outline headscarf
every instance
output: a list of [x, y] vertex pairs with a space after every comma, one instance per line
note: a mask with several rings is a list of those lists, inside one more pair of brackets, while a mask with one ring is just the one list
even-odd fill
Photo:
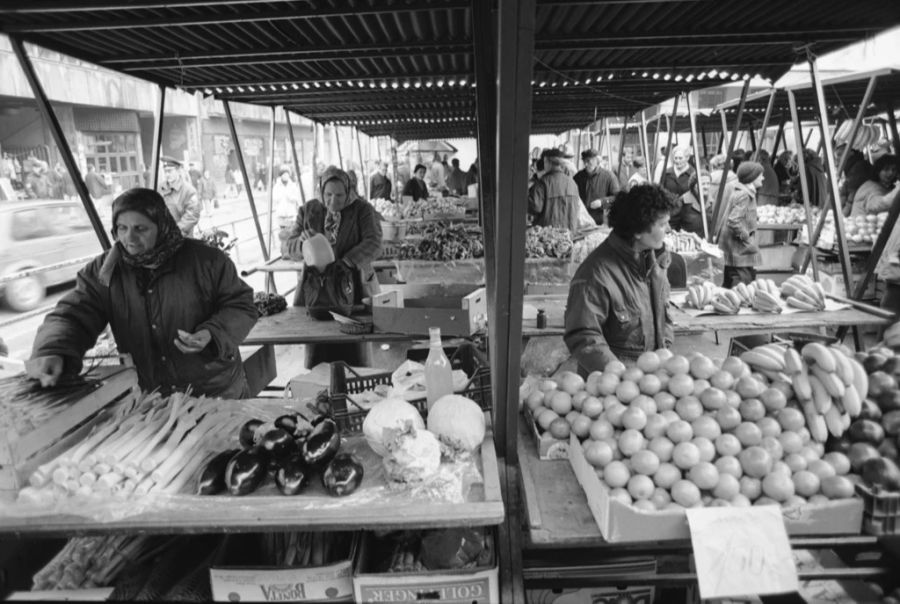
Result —
[[[341, 211], [353, 203], [358, 197], [355, 185], [348, 173], [335, 166], [330, 166], [325, 169], [322, 175], [320, 182], [320, 193], [322, 202], [325, 206], [327, 212], [324, 223], [324, 233], [333, 245], [336, 241], [338, 231], [340, 227], [341, 217]], [[331, 181], [336, 181], [342, 185], [347, 195], [346, 200], [343, 206], [334, 210], [330, 210], [325, 202], [325, 185]]]
[[[158, 268], [174, 255], [184, 242], [183, 234], [168, 209], [162, 196], [152, 189], [140, 188], [132, 188], [118, 196], [114, 201], [112, 207], [112, 235], [116, 243], [115, 248], [122, 260], [130, 266], [151, 269]], [[158, 229], [156, 243], [153, 249], [134, 255], [130, 254], [117, 238], [116, 224], [118, 216], [124, 211], [132, 211], [141, 213], [154, 223]]]

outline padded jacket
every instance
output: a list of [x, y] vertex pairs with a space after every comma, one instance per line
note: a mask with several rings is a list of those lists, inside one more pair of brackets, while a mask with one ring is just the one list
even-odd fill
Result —
[[758, 267], [762, 262], [756, 236], [757, 226], [757, 206], [755, 189], [739, 182], [735, 187], [731, 199], [731, 204], [725, 222], [724, 228], [719, 240], [719, 247], [724, 251], [724, 265], [738, 267]]
[[[38, 330], [32, 356], [60, 355], [66, 360], [66, 371], [80, 371], [84, 353], [93, 346], [99, 334], [109, 324], [120, 352], [131, 353], [138, 373], [140, 387], [146, 391], [158, 388], [165, 394], [191, 386], [193, 394], [237, 398], [247, 395], [247, 386], [239, 346], [259, 318], [251, 288], [241, 280], [233, 263], [222, 251], [195, 240], [186, 240], [182, 246], [151, 278], [143, 292], [138, 284], [138, 270], [122, 262], [116, 247], [96, 258], [78, 273], [76, 288], [63, 297]], [[184, 354], [174, 346], [178, 328], [192, 333], [207, 328], [213, 338], [205, 350], [194, 354]]]
[[636, 253], [628, 243], [615, 233], [611, 233], [607, 239], [590, 254], [577, 270], [571, 282], [565, 314], [565, 342], [570, 352], [577, 359], [580, 375], [585, 376], [594, 370], [602, 370], [607, 363], [617, 359], [624, 362], [633, 362], [642, 352], [669, 347], [673, 341], [673, 328], [667, 310], [670, 288], [666, 272], [670, 259], [668, 251]]
[[533, 224], [537, 226], [550, 226], [564, 229], [568, 229], [574, 233], [578, 228], [578, 218], [581, 204], [578, 187], [574, 180], [560, 169], [553, 169], [542, 176], [529, 190], [528, 211], [534, 217]]

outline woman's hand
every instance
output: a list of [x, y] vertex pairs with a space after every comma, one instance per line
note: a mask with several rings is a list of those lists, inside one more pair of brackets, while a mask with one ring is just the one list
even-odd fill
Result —
[[203, 329], [193, 334], [180, 330], [177, 330], [178, 336], [174, 341], [176, 347], [185, 354], [195, 354], [201, 352], [208, 345], [211, 340], [211, 334], [207, 329]]
[[26, 372], [29, 377], [39, 379], [42, 387], [51, 387], [56, 385], [64, 370], [64, 360], [62, 356], [56, 355], [48, 355], [50, 356], [39, 357], [26, 362]]

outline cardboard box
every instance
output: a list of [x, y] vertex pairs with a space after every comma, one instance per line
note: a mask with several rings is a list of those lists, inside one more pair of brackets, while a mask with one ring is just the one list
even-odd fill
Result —
[[373, 324], [376, 330], [383, 332], [427, 335], [430, 327], [440, 327], [442, 336], [470, 336], [482, 329], [487, 317], [487, 298], [485, 288], [472, 285], [446, 284], [407, 284], [391, 286], [388, 290], [372, 297]]
[[525, 415], [527, 423], [530, 426], [536, 442], [539, 459], [544, 460], [565, 460], [569, 458], [569, 441], [564, 439], [558, 439], [550, 435], [549, 432], [544, 431], [538, 426], [530, 409], [525, 407], [523, 411]]
[[[589, 507], [604, 538], [610, 542], [631, 542], [677, 540], [689, 540], [690, 534], [686, 514], [679, 510], [645, 512], [610, 498], [610, 488], [599, 479], [594, 468], [584, 458], [583, 450], [576, 437], [572, 435], [569, 450], [569, 459], [575, 475], [585, 492]], [[788, 535], [821, 535], [860, 534], [863, 514], [863, 501], [857, 497], [816, 505], [810, 505], [783, 511]]]
[[[499, 602], [499, 583], [498, 568], [495, 550], [490, 566], [464, 570], [442, 570], [415, 572], [373, 572], [374, 567], [382, 561], [375, 550], [374, 536], [367, 534], [362, 540], [353, 578], [354, 601], [358, 603], [379, 602], [414, 602], [423, 601], [453, 604], [491, 604]], [[493, 542], [496, 548], [496, 535]]]
[[638, 586], [625, 588], [607, 587], [596, 587], [576, 589], [539, 589], [526, 591], [526, 604], [618, 604], [622, 602], [628, 602], [634, 604], [654, 604], [655, 588], [651, 586]]
[[[259, 566], [230, 566], [222, 565], [210, 568], [210, 578], [213, 601], [224, 602], [308, 601], [353, 602], [353, 562], [359, 545], [359, 535], [355, 534], [351, 540], [348, 550], [336, 553], [339, 559], [327, 565], [301, 568], [282, 568]], [[250, 535], [237, 536], [240, 551], [234, 559], [246, 560], [253, 557], [254, 547], [246, 547], [246, 540], [258, 536]], [[230, 562], [227, 556], [225, 562]]]

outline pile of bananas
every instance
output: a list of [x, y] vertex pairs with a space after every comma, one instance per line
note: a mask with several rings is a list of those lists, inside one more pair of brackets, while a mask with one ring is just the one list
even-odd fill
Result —
[[825, 311], [825, 294], [821, 285], [807, 276], [799, 275], [793, 275], [783, 282], [781, 289], [781, 295], [785, 297], [789, 306], [803, 310], [814, 311]]
[[697, 309], [702, 309], [712, 302], [714, 297], [719, 289], [710, 281], [703, 281], [703, 282], [689, 286], [687, 292], [686, 304]]
[[760, 312], [771, 313], [781, 313], [783, 310], [780, 300], [780, 291], [772, 279], [758, 278], [747, 287], [752, 289], [752, 297], [750, 303], [751, 308]]
[[717, 314], [723, 314], [730, 315], [737, 314], [742, 305], [742, 300], [734, 290], [724, 289], [720, 289], [714, 294], [710, 303]]
[[835, 437], [840, 437], [862, 410], [862, 404], [868, 393], [868, 377], [862, 365], [853, 357], [851, 352], [841, 345], [826, 346], [815, 341], [805, 345], [799, 353], [793, 347], [783, 348], [773, 343], [756, 347], [741, 354], [740, 358], [752, 368], [772, 380], [789, 381], [805, 416], [808, 429], [813, 439], [819, 442], [825, 442], [830, 434]]

